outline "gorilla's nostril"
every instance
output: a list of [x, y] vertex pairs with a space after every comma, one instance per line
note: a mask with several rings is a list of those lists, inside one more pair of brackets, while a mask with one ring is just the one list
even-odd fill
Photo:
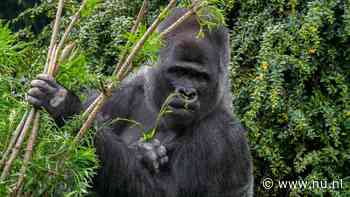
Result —
[[193, 88], [187, 88], [181, 87], [176, 89], [176, 93], [177, 93], [182, 96], [187, 100], [189, 100], [194, 101], [197, 97], [197, 93], [195, 89]]

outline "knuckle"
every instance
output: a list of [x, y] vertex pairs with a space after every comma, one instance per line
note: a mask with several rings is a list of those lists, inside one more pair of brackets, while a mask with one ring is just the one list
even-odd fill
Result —
[[159, 147], [158, 150], [158, 154], [161, 155], [166, 155], [166, 150], [165, 145], [164, 147], [163, 145]]
[[142, 149], [143, 147], [144, 149], [149, 151], [153, 149], [153, 146], [149, 143], [142, 143], [141, 145]]
[[160, 141], [158, 139], [154, 139], [152, 143], [154, 146], [160, 146]]
[[148, 153], [146, 154], [148, 158], [148, 159], [153, 160], [151, 161], [157, 160], [157, 155], [152, 151], [148, 151], [150, 152], [146, 152]]

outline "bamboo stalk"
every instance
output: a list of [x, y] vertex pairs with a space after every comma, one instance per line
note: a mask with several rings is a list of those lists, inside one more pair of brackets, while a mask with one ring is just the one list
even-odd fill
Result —
[[53, 48], [56, 42], [58, 36], [59, 30], [60, 21], [62, 13], [64, 2], [64, 0], [59, 0], [58, 7], [56, 14], [53, 31], [49, 47], [46, 64], [45, 63], [44, 73], [47, 73], [48, 70], [50, 65], [49, 66], [50, 59], [52, 55], [51, 54]]
[[82, 116], [83, 117], [87, 117], [88, 115], [89, 114], [90, 114], [95, 107], [99, 101], [100, 99], [101, 101], [102, 95], [99, 95], [89, 106], [84, 112]]
[[103, 94], [100, 95], [102, 95], [100, 99], [97, 102], [91, 113], [89, 115], [87, 119], [84, 123], [83, 125], [79, 131], [76, 137], [75, 136], [75, 141], [78, 142], [80, 141], [86, 132], [91, 126], [96, 117], [97, 114], [104, 104], [105, 104], [109, 97], [107, 95]]
[[54, 70], [55, 64], [55, 62], [54, 64], [56, 57], [57, 59], [57, 44], [55, 44], [53, 48], [52, 53], [50, 60], [49, 65], [47, 72], [48, 75], [52, 76]]
[[[83, 9], [86, 3], [86, 0], [84, 0], [81, 5], [80, 7], [73, 17], [68, 27], [66, 28], [65, 32], [58, 45], [56, 45], [54, 40], [54, 45], [49, 49], [49, 55], [51, 56], [49, 59], [48, 68], [46, 69], [46, 73], [52, 76], [55, 74], [56, 68], [56, 64], [58, 55], [64, 44], [66, 39], [72, 28], [78, 19], [80, 15], [81, 10]], [[16, 186], [15, 193], [20, 194], [20, 189], [25, 177], [25, 173], [33, 151], [33, 149], [36, 139], [39, 127], [40, 114], [37, 110], [34, 115], [34, 122], [31, 135], [28, 143], [22, 167], [20, 171], [20, 176], [17, 182]], [[56, 15], [55, 26], [52, 37], [53, 38], [55, 38], [50, 41], [57, 39], [57, 37], [59, 29], [59, 24], [63, 7], [63, 4], [64, 0], [59, 1], [59, 7]]]
[[[123, 73], [125, 69], [129, 66], [132, 61], [143, 46], [146, 41], [149, 37], [156, 29], [160, 23], [163, 19], [163, 16], [172, 8], [176, 5], [176, 0], [171, 0], [167, 6], [159, 15], [156, 19], [137, 43], [135, 44], [127, 58], [118, 71], [116, 76], [117, 80], [122, 80]], [[93, 110], [89, 115], [87, 119], [79, 131], [75, 139], [78, 141], [83, 137], [87, 130], [91, 127], [92, 123], [95, 119], [97, 114], [108, 99], [109, 95], [108, 95], [101, 93], [102, 97], [100, 101], [98, 102]], [[111, 85], [108, 85], [107, 89], [110, 93], [112, 86], [113, 88], [113, 84], [109, 84]]]
[[11, 151], [16, 142], [19, 135], [25, 123], [28, 116], [28, 109], [23, 116], [15, 131], [13, 133], [11, 137], [11, 139], [7, 148], [3, 155], [1, 160], [0, 163], [0, 169], [2, 169], [3, 165], [4, 164], [6, 159]]
[[72, 19], [69, 24], [67, 28], [66, 28], [64, 33], [57, 47], [55, 56], [53, 62], [54, 65], [52, 66], [53, 68], [51, 74], [53, 75], [55, 74], [55, 70], [58, 70], [54, 67], [56, 67], [57, 59], [58, 56], [63, 47], [66, 40], [73, 27], [80, 17], [81, 12], [85, 6], [87, 2], [87, 0], [83, 0], [83, 1], [80, 6], [76, 13], [73, 15]]
[[6, 162], [0, 178], [0, 181], [4, 181], [7, 177], [10, 171], [12, 163], [18, 154], [18, 153], [25, 138], [27, 132], [29, 128], [37, 111], [35, 108], [32, 108], [25, 123], [21, 132], [16, 142], [15, 146], [12, 150], [10, 157]]
[[21, 187], [23, 182], [25, 178], [26, 171], [29, 163], [32, 157], [33, 150], [38, 132], [39, 127], [40, 113], [36, 113], [34, 120], [31, 136], [30, 135], [29, 139], [25, 153], [23, 162], [22, 166], [20, 170], [20, 174], [15, 188], [14, 193], [16, 196], [20, 196], [21, 194]]

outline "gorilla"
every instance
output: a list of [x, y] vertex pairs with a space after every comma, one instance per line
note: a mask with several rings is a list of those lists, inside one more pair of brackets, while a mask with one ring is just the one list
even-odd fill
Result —
[[[100, 125], [95, 136], [95, 144], [97, 155], [102, 163], [94, 180], [94, 189], [99, 196], [142, 197], [236, 197], [253, 196], [253, 187], [252, 164], [250, 152], [244, 130], [232, 112], [228, 67], [230, 54], [228, 30], [221, 26], [210, 30], [204, 30], [204, 38], [197, 37], [200, 28], [197, 18], [193, 16], [174, 30], [164, 38], [164, 45], [159, 51], [159, 59], [156, 66], [142, 69], [131, 77], [123, 81], [119, 87], [112, 91], [112, 95], [98, 114], [96, 124]], [[93, 94], [85, 103], [81, 103], [78, 97], [55, 81], [51, 76], [41, 74], [31, 82], [31, 88], [27, 95], [27, 100], [36, 107], [44, 107], [60, 126], [73, 115], [82, 111], [96, 98], [97, 94]], [[156, 120], [163, 104], [171, 94], [176, 95], [169, 99], [168, 106], [171, 112], [166, 114], [160, 118], [159, 125], [154, 139], [147, 141], [141, 140], [143, 132], [148, 131], [156, 126]], [[159, 25], [158, 32], [163, 31], [184, 14], [188, 10], [177, 8]], [[130, 124], [122, 121], [112, 121], [118, 118], [129, 119], [141, 123], [146, 131], [142, 131]]]

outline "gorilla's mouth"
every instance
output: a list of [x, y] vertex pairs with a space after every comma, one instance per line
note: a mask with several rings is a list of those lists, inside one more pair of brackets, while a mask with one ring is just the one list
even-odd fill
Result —
[[192, 102], [187, 101], [187, 100], [176, 98], [169, 103], [170, 110], [171, 109], [173, 111], [177, 111], [181, 110], [182, 111], [186, 111], [192, 113], [196, 111], [198, 107], [198, 105], [196, 101]]

